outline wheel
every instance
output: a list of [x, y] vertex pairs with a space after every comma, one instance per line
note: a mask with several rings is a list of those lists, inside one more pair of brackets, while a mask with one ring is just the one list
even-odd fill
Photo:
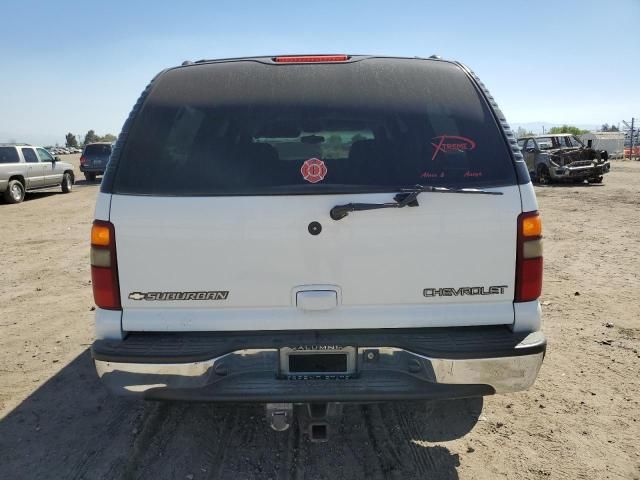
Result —
[[61, 188], [63, 193], [69, 193], [72, 191], [73, 185], [73, 180], [72, 176], [69, 172], [65, 172], [62, 179]]
[[94, 182], [96, 179], [96, 174], [94, 173], [85, 173], [84, 175], [86, 180], [92, 182]]
[[8, 187], [4, 194], [4, 200], [8, 203], [13, 204], [22, 202], [24, 200], [25, 192], [25, 188], [23, 184], [18, 180], [12, 180], [8, 183]]
[[599, 176], [597, 177], [589, 178], [588, 181], [590, 183], [598, 184], [603, 182], [603, 176]]
[[537, 175], [538, 183], [542, 185], [548, 185], [552, 182], [550, 174], [548, 169], [546, 165], [539, 165], [537, 168]]

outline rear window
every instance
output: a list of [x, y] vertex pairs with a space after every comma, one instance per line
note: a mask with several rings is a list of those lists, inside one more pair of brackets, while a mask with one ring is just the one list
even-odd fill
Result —
[[87, 156], [95, 155], [96, 156], [109, 156], [111, 153], [111, 145], [105, 144], [90, 144], [85, 147], [84, 155]]
[[169, 195], [237, 195], [335, 193], [395, 190], [399, 187], [419, 184], [461, 187], [481, 187], [511, 185], [516, 183], [514, 166], [504, 140], [490, 111], [470, 80], [457, 66], [444, 62], [394, 59], [370, 59], [346, 64], [310, 65], [267, 65], [253, 61], [201, 65], [171, 70], [159, 78], [134, 121], [118, 164], [112, 189], [114, 193]]
[[0, 147], [0, 164], [7, 163], [19, 163], [19, 157], [16, 148], [12, 147]]

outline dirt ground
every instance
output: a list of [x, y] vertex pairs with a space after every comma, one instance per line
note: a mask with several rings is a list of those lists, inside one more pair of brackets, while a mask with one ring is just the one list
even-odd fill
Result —
[[80, 181], [70, 196], [54, 192], [30, 194], [22, 205], [0, 205], [0, 478], [109, 479], [315, 478], [530, 479], [640, 479], [640, 302], [640, 162], [616, 161], [604, 185], [560, 186], [536, 188], [545, 225], [544, 327], [550, 346], [537, 383], [528, 392], [468, 401], [349, 406], [331, 443], [312, 443], [295, 427], [281, 434], [268, 429], [260, 406], [129, 402], [109, 396], [96, 378], [88, 349], [92, 341], [92, 305], [87, 243], [97, 185]]

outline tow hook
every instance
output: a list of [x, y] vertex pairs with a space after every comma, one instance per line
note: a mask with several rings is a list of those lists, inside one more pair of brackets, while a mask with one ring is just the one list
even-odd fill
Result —
[[293, 403], [270, 403], [266, 405], [266, 414], [267, 420], [271, 428], [276, 431], [286, 431], [291, 425], [293, 421]]

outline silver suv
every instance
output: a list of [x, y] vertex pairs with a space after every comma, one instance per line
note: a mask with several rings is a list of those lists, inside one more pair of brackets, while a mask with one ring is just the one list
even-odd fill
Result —
[[7, 203], [18, 203], [22, 202], [27, 191], [56, 186], [61, 186], [62, 192], [67, 193], [71, 192], [74, 182], [73, 165], [60, 161], [58, 157], [52, 156], [46, 149], [26, 144], [0, 144], [0, 192]]

